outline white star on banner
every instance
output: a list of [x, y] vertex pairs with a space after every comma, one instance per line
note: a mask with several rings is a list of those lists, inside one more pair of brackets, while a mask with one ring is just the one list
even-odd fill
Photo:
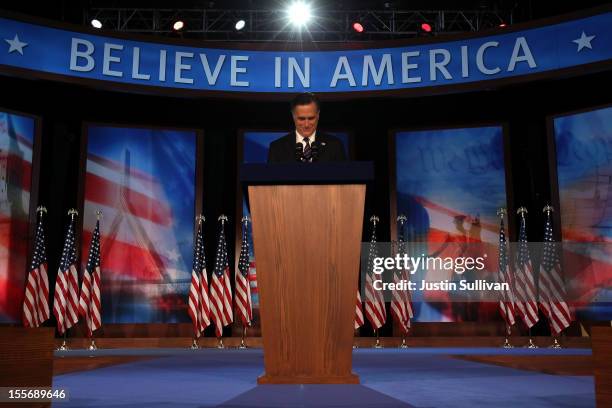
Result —
[[580, 38], [571, 41], [577, 44], [578, 48], [577, 47], [577, 52], [580, 52], [583, 48], [587, 48], [592, 49], [591, 41], [595, 38], [595, 35], [589, 36], [586, 35], [584, 31], [583, 31]]
[[19, 40], [17, 33], [12, 40], [6, 39], [5, 40], [10, 46], [8, 52], [9, 53], [16, 51], [20, 54], [23, 55], [23, 48], [27, 46], [28, 44]]

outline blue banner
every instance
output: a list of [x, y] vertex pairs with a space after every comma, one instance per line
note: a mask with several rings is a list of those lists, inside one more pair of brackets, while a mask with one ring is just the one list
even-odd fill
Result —
[[60, 29], [0, 18], [0, 36], [5, 51], [0, 50], [0, 65], [68, 77], [156, 87], [208, 91], [263, 93], [296, 92], [340, 92], [405, 90], [426, 87], [464, 84], [553, 71], [612, 59], [612, 50], [608, 39], [612, 37], [612, 13], [608, 12], [590, 17], [524, 30], [460, 40], [386, 48], [351, 50], [292, 52], [202, 48], [169, 44], [129, 40]]

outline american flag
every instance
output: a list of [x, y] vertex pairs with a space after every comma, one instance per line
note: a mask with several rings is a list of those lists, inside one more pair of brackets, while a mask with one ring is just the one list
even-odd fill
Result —
[[540, 266], [539, 277], [540, 296], [539, 305], [542, 310], [548, 318], [551, 330], [555, 336], [570, 325], [572, 317], [569, 307], [565, 300], [566, 293], [564, 283], [561, 277], [561, 267], [556, 245], [554, 241], [550, 211], [550, 207], [546, 207], [546, 217], [544, 235], [543, 253]]
[[362, 302], [361, 295], [359, 289], [357, 291], [355, 314], [354, 329], [356, 330], [363, 326], [364, 322], [364, 317], [362, 307]]
[[[409, 291], [404, 291], [394, 290], [391, 305], [391, 311], [396, 320], [399, 324], [400, 328], [404, 334], [408, 334], [411, 324], [411, 320], [413, 317], [413, 312], [410, 295]], [[403, 232], [405, 217], [398, 217], [399, 226], [397, 254], [402, 255], [406, 253], [406, 244]], [[408, 281], [407, 275], [405, 270], [400, 270], [394, 273], [394, 282], [399, 284], [403, 280]]]
[[49, 301], [49, 288], [44, 228], [43, 223], [43, 215], [44, 209], [40, 208], [39, 216], [35, 236], [35, 244], [33, 256], [28, 277], [23, 305], [23, 323], [25, 327], [37, 327], [50, 318]]
[[375, 290], [373, 285], [374, 279], [372, 275], [374, 258], [378, 256], [376, 244], [376, 227], [377, 217], [374, 216], [370, 219], [373, 220], [372, 232], [368, 255], [368, 261], [366, 273], [366, 293], [365, 310], [366, 316], [375, 331], [377, 330], [385, 324], [386, 320], [386, 311], [385, 302], [381, 292]]
[[515, 324], [515, 319], [514, 300], [512, 290], [512, 282], [510, 278], [509, 264], [508, 259], [506, 238], [505, 235], [503, 217], [500, 222], [499, 243], [499, 247], [498, 251], [499, 255], [499, 260], [498, 264], [499, 268], [499, 279], [501, 283], [508, 283], [510, 290], [502, 292], [502, 296], [499, 302], [499, 309], [502, 316], [506, 323], [507, 327], [509, 327]]
[[100, 254], [100, 223], [98, 219], [94, 230], [90, 246], [87, 264], [83, 276], [79, 304], [79, 313], [85, 320], [88, 336], [91, 337], [95, 331], [101, 327], [101, 301], [100, 290], [101, 274], [100, 267], [101, 263]]
[[533, 274], [533, 269], [529, 254], [526, 227], [526, 218], [523, 211], [521, 215], [519, 238], [518, 253], [516, 259], [516, 263], [515, 276], [516, 280], [515, 285], [516, 306], [518, 309], [520, 317], [528, 328], [532, 327], [539, 321], [535, 282]]
[[253, 310], [249, 280], [249, 271], [250, 265], [248, 235], [248, 220], [246, 217], [243, 224], [241, 248], [238, 265], [238, 273], [235, 274], [236, 284], [236, 296], [235, 298], [236, 304], [243, 326], [247, 326], [251, 324], [253, 317]]
[[65, 237], [61, 260], [56, 279], [54, 299], [54, 312], [57, 322], [58, 333], [62, 334], [78, 322], [78, 273], [76, 267], [75, 224], [74, 214], [77, 212], [72, 210], [69, 213], [71, 217]]
[[194, 248], [194, 255], [191, 281], [188, 304], [188, 311], [193, 323], [194, 335], [197, 339], [210, 324], [210, 305], [205, 253], [204, 247], [202, 218], [200, 218]]
[[227, 248], [224, 230], [225, 215], [220, 217], [222, 222], [219, 237], [216, 255], [215, 266], [213, 273], [210, 291], [211, 297], [211, 311], [213, 320], [215, 325], [215, 333], [218, 338], [222, 337], [223, 328], [233, 322], [232, 297]]

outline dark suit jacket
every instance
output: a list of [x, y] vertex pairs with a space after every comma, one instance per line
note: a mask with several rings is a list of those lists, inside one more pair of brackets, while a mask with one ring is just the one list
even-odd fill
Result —
[[[316, 141], [319, 145], [318, 154], [318, 161], [323, 162], [346, 161], [346, 156], [343, 143], [336, 137], [319, 132], [316, 133]], [[283, 163], [296, 162], [295, 156], [296, 144], [295, 137], [295, 132], [292, 132], [272, 142], [269, 149], [268, 156], [268, 163]]]

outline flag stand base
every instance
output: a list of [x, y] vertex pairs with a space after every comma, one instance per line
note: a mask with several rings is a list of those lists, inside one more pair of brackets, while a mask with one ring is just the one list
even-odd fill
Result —
[[524, 348], [535, 349], [539, 348], [533, 341], [530, 337], [527, 345], [524, 346], [526, 347]]
[[554, 349], [561, 349], [563, 348], [559, 343], [557, 339], [558, 338], [554, 338], [553, 344], [550, 346], [549, 347], [549, 348]]
[[200, 348], [197, 342], [197, 339], [194, 338], [190, 347], [191, 350], [196, 350]]
[[407, 342], [406, 344], [406, 339], [404, 336], [402, 339], [402, 342], [399, 348], [403, 349], [407, 349], [408, 347]]
[[505, 349], [510, 349], [515, 347], [510, 343], [508, 338], [506, 336], [504, 344], [501, 346]]
[[57, 348], [57, 351], [68, 351], [69, 349], [67, 345], [66, 340], [63, 340], [62, 344]]
[[374, 348], [379, 349], [380, 349], [384, 348], [381, 343], [379, 338], [377, 338], [375, 343]]
[[95, 343], [95, 340], [93, 339], [91, 339], [91, 342], [88, 348], [89, 351], [96, 351], [98, 349]]
[[218, 349], [224, 349], [225, 347], [223, 343], [223, 342], [222, 338], [219, 338], [219, 341], [216, 347]]
[[248, 347], [246, 343], [245, 344], [245, 339], [246, 335], [247, 327], [248, 326], [244, 325], [240, 344], [238, 348], [241, 349], [247, 349]]

